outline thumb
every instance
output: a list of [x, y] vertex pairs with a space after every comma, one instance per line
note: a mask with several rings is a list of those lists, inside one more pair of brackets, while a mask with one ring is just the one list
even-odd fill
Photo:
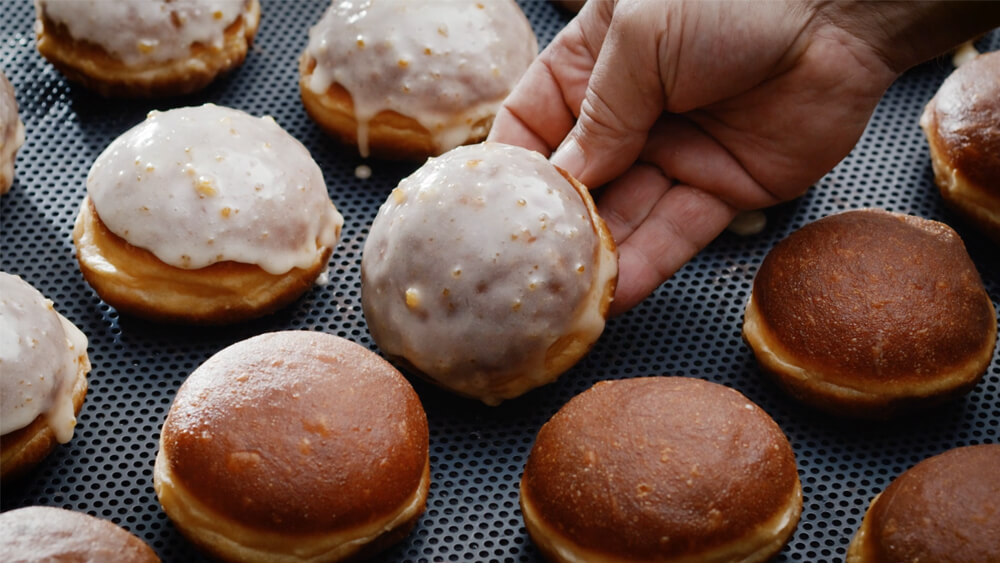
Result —
[[564, 169], [589, 187], [597, 187], [620, 175], [636, 161], [644, 145], [650, 129], [664, 109], [664, 95], [658, 62], [657, 35], [667, 13], [661, 8], [666, 3], [656, 0], [645, 2], [620, 0], [617, 4], [586, 89], [575, 125], [551, 158], [552, 163]]

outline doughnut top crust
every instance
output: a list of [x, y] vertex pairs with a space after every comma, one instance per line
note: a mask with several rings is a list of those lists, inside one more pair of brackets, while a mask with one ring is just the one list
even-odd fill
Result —
[[33, 506], [3, 512], [0, 516], [0, 550], [7, 561], [107, 562], [156, 563], [160, 560], [149, 546], [137, 537], [111, 522], [82, 513], [53, 507]]
[[997, 477], [1000, 466], [1000, 445], [992, 444], [957, 448], [922, 461], [904, 473], [890, 484], [873, 505], [869, 517], [871, 521], [866, 542], [877, 563], [900, 563], [916, 561], [931, 561], [946, 563], [1000, 561], [1000, 481]]
[[197, 44], [219, 49], [223, 46], [225, 29], [248, 10], [250, 1], [244, 0], [36, 0], [36, 11], [50, 22], [64, 26], [73, 38], [99, 46], [111, 55], [125, 63], [139, 65], [180, 59], [189, 56], [191, 47]]
[[30, 425], [38, 416], [44, 416], [59, 443], [67, 443], [72, 437], [76, 422], [73, 398], [73, 387], [81, 367], [81, 362], [86, 362], [87, 339], [78, 329], [54, 310], [52, 302], [43, 297], [41, 293], [19, 277], [0, 272], [0, 413], [0, 436]]
[[425, 414], [417, 395], [402, 375], [381, 357], [353, 342], [328, 334], [298, 331], [263, 334], [223, 349], [195, 370], [180, 388], [163, 427], [161, 448], [177, 482], [209, 507], [247, 527], [276, 532], [302, 534], [344, 529], [367, 524], [397, 509], [418, 489], [428, 457], [428, 428]]
[[651, 377], [601, 382], [569, 401], [541, 428], [525, 468], [521, 489], [541, 521], [585, 550], [637, 561], [665, 560], [707, 553], [751, 535], [765, 522], [785, 511], [799, 492], [796, 464], [790, 445], [779, 427], [765, 412], [736, 391], [708, 381], [677, 377]]
[[344, 220], [328, 197], [322, 173], [306, 148], [268, 116], [256, 118], [238, 110], [208, 104], [150, 113], [146, 120], [115, 139], [94, 162], [87, 179], [87, 190], [99, 217], [109, 230], [133, 245], [152, 252], [159, 260], [177, 268], [194, 269], [225, 261], [254, 264], [271, 274], [283, 274], [295, 267], [310, 268], [323, 248], [333, 248]]
[[982, 189], [1000, 196], [1000, 51], [981, 54], [958, 68], [946, 79], [932, 100], [924, 118], [936, 125], [934, 142], [942, 152], [944, 158], [957, 172]]
[[853, 388], [866, 382], [900, 383], [925, 381], [956, 370], [993, 343], [995, 322], [989, 297], [960, 237], [947, 225], [926, 219], [874, 209], [864, 209], [832, 215], [806, 225], [777, 244], [764, 259], [753, 283], [753, 297], [764, 323], [797, 366], [823, 375], [833, 382]]
[[469, 139], [474, 124], [495, 114], [500, 104], [537, 54], [537, 42], [527, 18], [513, 0], [348, 0], [333, 2], [316, 25], [310, 29], [305, 55], [317, 61], [306, 87], [320, 95], [334, 84], [340, 84], [351, 96], [358, 128], [359, 150], [367, 156], [367, 124], [380, 112], [393, 111], [416, 120], [436, 138], [441, 153]]
[[603, 288], [610, 274], [597, 265], [600, 242], [587, 207], [576, 188], [539, 153], [494, 142], [460, 147], [429, 161], [400, 184], [378, 211], [366, 243], [362, 261], [363, 307], [370, 330], [383, 353], [404, 358], [424, 374], [460, 393], [477, 396], [476, 390], [544, 368], [549, 348], [562, 336], [571, 332], [597, 337], [605, 327], [600, 307], [584, 307], [594, 287]]
[[4, 73], [0, 71], [0, 194], [6, 193], [12, 185], [14, 173], [14, 164], [16, 153], [25, 140], [25, 128], [19, 117], [18, 107], [13, 87]]

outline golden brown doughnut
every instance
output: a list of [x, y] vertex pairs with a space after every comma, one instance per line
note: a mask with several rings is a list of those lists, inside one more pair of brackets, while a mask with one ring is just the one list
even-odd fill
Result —
[[235, 110], [207, 105], [153, 113], [147, 120], [119, 137], [95, 162], [88, 177], [88, 193], [76, 221], [73, 236], [82, 273], [101, 298], [120, 311], [159, 321], [213, 324], [228, 323], [268, 314], [296, 300], [325, 270], [344, 221], [328, 196], [322, 173], [305, 148], [268, 118], [255, 118]]
[[[363, 142], [368, 144], [367, 152], [362, 152], [363, 156], [373, 155], [384, 158], [419, 160], [442, 152], [429, 131], [415, 119], [391, 110], [383, 110], [367, 121]], [[347, 145], [359, 145], [358, 121], [354, 113], [353, 102], [349, 93], [339, 84], [331, 84], [325, 92], [317, 93], [305, 86], [315, 68], [316, 61], [304, 53], [299, 59], [301, 99], [307, 112], [325, 132]], [[492, 116], [478, 121], [471, 126], [471, 133], [461, 144], [482, 141], [486, 136], [492, 123]]]
[[159, 97], [181, 95], [202, 89], [219, 76], [242, 64], [259, 26], [260, 9], [259, 0], [197, 0], [173, 3], [169, 0], [121, 0], [85, 3], [74, 0], [37, 0], [35, 29], [38, 51], [69, 79], [108, 97]]
[[112, 522], [81, 513], [54, 507], [32, 506], [3, 512], [0, 516], [0, 553], [7, 562], [29, 563], [56, 562], [66, 563], [83, 562], [149, 563], [159, 563], [160, 559], [145, 542]]
[[873, 499], [848, 550], [846, 563], [910, 563], [915, 561], [941, 563], [993, 563], [1000, 560], [1000, 445], [991, 444], [956, 448], [922, 461], [899, 476], [880, 494]]
[[781, 550], [796, 527], [803, 504], [793, 451], [780, 428], [765, 412], [736, 391], [704, 380], [676, 377], [651, 377], [601, 382], [569, 401], [541, 428], [526, 465], [520, 487], [520, 502], [527, 530], [547, 560], [562, 562], [658, 561], [663, 562], [763, 562]]
[[97, 215], [90, 200], [86, 199], [74, 226], [73, 237], [81, 270], [86, 280], [105, 301], [121, 312], [157, 321], [210, 324], [227, 324], [272, 313], [293, 302], [313, 285], [314, 280], [325, 270], [333, 248], [325, 248], [309, 268], [296, 268], [283, 275], [274, 275], [254, 265], [228, 261], [193, 270], [177, 268], [164, 263], [148, 251], [132, 245], [108, 230]]
[[14, 174], [14, 165], [16, 154], [25, 139], [25, 129], [23, 123], [19, 118], [18, 107], [14, 89], [4, 73], [0, 70], [0, 195], [7, 193], [13, 184]]
[[232, 561], [331, 561], [367, 556], [408, 535], [424, 509], [429, 486], [428, 426], [419, 398], [402, 375], [383, 359], [359, 345], [333, 335], [303, 331], [268, 333], [237, 343], [214, 355], [191, 374], [178, 392], [163, 427], [154, 473], [154, 487], [165, 512], [188, 538], [213, 556]]
[[461, 146], [431, 160], [399, 184], [378, 212], [366, 241], [361, 264], [362, 304], [371, 335], [385, 355], [450, 391], [494, 405], [551, 382], [581, 359], [601, 335], [617, 279], [617, 249], [586, 188], [534, 151], [497, 143]]
[[91, 367], [87, 351], [87, 338], [79, 329], [54, 309], [52, 303], [19, 277], [0, 272], [0, 338], [5, 344], [0, 351], [0, 478], [7, 480], [23, 475], [45, 458], [59, 443], [66, 443], [72, 438], [76, 421], [87, 391], [87, 375]]
[[920, 121], [928, 141], [935, 180], [946, 203], [1000, 244], [1000, 52], [991, 52], [978, 55], [955, 70], [944, 82], [925, 108]]
[[551, 0], [551, 2], [566, 11], [575, 14], [581, 11], [587, 0]]
[[308, 113], [325, 131], [343, 142], [358, 146], [360, 155], [419, 160], [442, 153], [458, 145], [481, 141], [486, 137], [498, 107], [537, 54], [537, 41], [527, 19], [513, 0], [432, 0], [411, 4], [381, 0], [366, 2], [334, 2], [309, 33], [309, 41], [299, 60], [301, 98]]
[[776, 245], [766, 256], [756, 276], [745, 313], [743, 336], [754, 352], [762, 370], [772, 376], [790, 395], [824, 411], [849, 416], [882, 417], [915, 407], [929, 405], [966, 393], [978, 382], [990, 363], [996, 338], [997, 326], [993, 305], [959, 236], [947, 224], [876, 209], [863, 209], [829, 216], [803, 227]]

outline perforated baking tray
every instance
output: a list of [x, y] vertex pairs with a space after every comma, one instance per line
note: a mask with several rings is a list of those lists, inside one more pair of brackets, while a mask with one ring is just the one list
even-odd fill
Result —
[[[298, 328], [334, 333], [375, 349], [361, 314], [359, 268], [362, 248], [372, 218], [395, 184], [416, 165], [369, 160], [374, 174], [365, 181], [353, 175], [362, 158], [328, 139], [305, 114], [298, 97], [296, 59], [326, 1], [264, 1], [261, 30], [244, 67], [199, 94], [154, 102], [107, 101], [69, 84], [36, 53], [32, 30], [33, 9], [27, 0], [0, 0], [0, 64], [15, 86], [28, 139], [18, 156], [14, 189], [0, 200], [0, 270], [22, 275], [88, 334], [93, 371], [74, 439], [47, 458], [28, 479], [2, 485], [2, 510], [35, 504], [60, 506], [114, 521], [147, 541], [166, 562], [198, 561], [201, 557], [173, 526], [158, 505], [151, 482], [159, 430], [178, 387], [195, 367], [224, 346], [265, 331]], [[1000, 363], [995, 355], [986, 377], [966, 398], [921, 415], [885, 423], [857, 423], [816, 414], [786, 398], [762, 377], [740, 335], [743, 308], [756, 269], [769, 249], [792, 230], [836, 211], [871, 206], [942, 220], [959, 230], [995, 302], [1000, 295], [999, 250], [943, 207], [933, 182], [926, 146], [917, 124], [920, 111], [952, 68], [945, 58], [914, 68], [891, 87], [854, 152], [802, 198], [767, 211], [768, 226], [761, 234], [744, 238], [726, 232], [639, 307], [612, 321], [592, 352], [556, 383], [494, 408], [453, 396], [413, 379], [430, 422], [432, 482], [427, 511], [412, 536], [383, 555], [385, 561], [535, 561], [540, 559], [523, 527], [518, 505], [519, 477], [538, 428], [566, 401], [599, 380], [665, 374], [711, 379], [738, 389], [769, 412], [787, 433], [796, 454], [806, 499], [801, 522], [779, 561], [840, 561], [869, 501], [897, 475], [923, 458], [957, 446], [998, 441], [1000, 410]], [[144, 118], [149, 110], [210, 102], [272, 116], [308, 147], [324, 172], [331, 197], [346, 218], [342, 240], [331, 257], [331, 284], [315, 288], [291, 306], [266, 319], [221, 329], [178, 329], [120, 316], [97, 297], [78, 272], [70, 234], [90, 164], [112, 139]], [[569, 16], [544, 2], [526, 1], [522, 4], [544, 46], [565, 23]], [[981, 50], [1000, 49], [1000, 33], [994, 32], [976, 43]]]

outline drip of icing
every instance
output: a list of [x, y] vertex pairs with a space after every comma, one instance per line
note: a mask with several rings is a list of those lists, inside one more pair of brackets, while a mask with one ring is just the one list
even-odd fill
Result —
[[369, 179], [372, 174], [372, 169], [367, 165], [363, 165], [356, 166], [355, 173], [355, 177], [359, 179]]
[[952, 63], [957, 68], [975, 58], [980, 54], [973, 41], [967, 41], [954, 50], [952, 57]]
[[248, 0], [36, 0], [36, 9], [53, 22], [65, 26], [71, 36], [99, 46], [118, 59], [129, 65], [174, 60], [188, 56], [193, 45], [199, 44], [218, 49], [224, 45], [224, 30], [248, 9]]
[[599, 279], [602, 286], [614, 273], [613, 259], [607, 272], [594, 267], [600, 245], [585, 204], [571, 184], [540, 154], [516, 147], [488, 143], [457, 148], [432, 160], [401, 182], [379, 210], [365, 245], [362, 264], [363, 298], [366, 317], [380, 348], [388, 354], [401, 356], [451, 388], [470, 395], [491, 385], [488, 381], [544, 370], [546, 352], [559, 337], [572, 332], [597, 337], [603, 329], [604, 317], [579, 313]]
[[57, 440], [62, 444], [71, 440], [76, 422], [72, 394], [81, 361], [85, 361], [87, 338], [74, 326], [54, 310], [51, 302], [19, 277], [0, 272], [0, 372], [0, 434], [4, 435], [29, 425], [40, 415], [44, 415]]
[[358, 144], [363, 157], [368, 155], [368, 122], [381, 112], [390, 110], [415, 119], [433, 136], [440, 153], [464, 142], [496, 112], [498, 106], [537, 54], [537, 42], [527, 19], [513, 0], [429, 0], [423, 1], [345, 0], [332, 3], [321, 19], [310, 31], [306, 53], [317, 62], [306, 87], [321, 95], [335, 82], [351, 93], [358, 130]]
[[194, 269], [225, 261], [255, 264], [271, 274], [283, 274], [295, 267], [309, 268], [322, 248], [334, 247], [343, 219], [329, 199], [322, 173], [306, 148], [268, 117], [256, 118], [237, 110], [209, 104], [154, 113], [110, 144], [94, 163], [87, 178], [88, 193], [104, 226], [133, 245], [150, 251], [162, 261], [178, 268]]

